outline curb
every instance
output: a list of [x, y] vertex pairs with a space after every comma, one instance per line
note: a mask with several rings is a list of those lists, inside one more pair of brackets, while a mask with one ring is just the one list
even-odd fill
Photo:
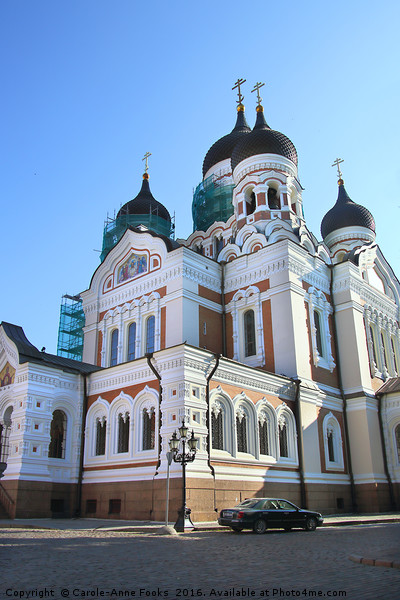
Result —
[[369, 566], [377, 566], [389, 568], [393, 568], [400, 569], [400, 561], [392, 561], [388, 560], [380, 559], [367, 558], [356, 555], [351, 555], [347, 558], [352, 561], [359, 564], [363, 564]]

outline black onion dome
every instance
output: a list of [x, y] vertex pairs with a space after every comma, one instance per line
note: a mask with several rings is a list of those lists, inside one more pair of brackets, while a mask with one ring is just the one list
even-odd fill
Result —
[[345, 189], [343, 180], [339, 179], [339, 188], [337, 201], [333, 208], [328, 211], [324, 217], [321, 224], [321, 234], [324, 239], [332, 232], [341, 228], [354, 226], [363, 227], [369, 229], [375, 233], [375, 222], [373, 216], [367, 208], [353, 202], [348, 195]]
[[261, 154], [277, 154], [289, 159], [297, 166], [298, 162], [297, 151], [291, 140], [281, 133], [270, 128], [265, 120], [262, 107], [257, 107], [257, 117], [255, 126], [251, 133], [237, 143], [232, 153], [231, 161], [232, 171], [242, 161], [249, 157]]
[[244, 134], [249, 134], [251, 130], [246, 121], [244, 113], [244, 108], [241, 104], [238, 108], [237, 120], [234, 129], [228, 134], [224, 136], [214, 143], [208, 151], [203, 162], [203, 177], [205, 176], [209, 169], [219, 162], [226, 159], [231, 158], [232, 152], [235, 146]]
[[125, 215], [156, 215], [170, 222], [171, 222], [171, 218], [167, 209], [159, 202], [155, 199], [150, 190], [148, 174], [146, 172], [143, 176], [143, 181], [141, 189], [137, 196], [122, 206], [117, 215], [118, 218]]

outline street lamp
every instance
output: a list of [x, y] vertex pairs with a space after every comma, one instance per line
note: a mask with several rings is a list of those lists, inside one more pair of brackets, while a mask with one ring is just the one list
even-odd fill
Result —
[[[192, 430], [191, 438], [188, 438], [188, 429], [183, 418], [181, 427], [178, 428], [179, 435], [179, 439], [175, 430], [169, 442], [170, 449], [172, 453], [174, 462], [182, 464], [182, 506], [178, 513], [178, 517], [174, 527], [176, 531], [183, 532], [187, 529], [193, 529], [194, 527], [190, 517], [190, 510], [186, 506], [186, 465], [190, 462], [194, 461], [197, 449], [197, 438], [194, 437], [194, 431]], [[180, 443], [183, 451], [179, 452]], [[186, 452], [186, 444], [188, 447], [188, 452]]]

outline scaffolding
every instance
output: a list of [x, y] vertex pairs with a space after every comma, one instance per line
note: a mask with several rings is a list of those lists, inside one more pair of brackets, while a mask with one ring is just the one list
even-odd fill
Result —
[[103, 243], [100, 257], [101, 263], [108, 253], [119, 241], [127, 229], [131, 226], [136, 227], [143, 226], [148, 229], [172, 239], [174, 238], [175, 226], [173, 220], [171, 222], [156, 214], [150, 213], [148, 214], [125, 214], [113, 219], [110, 218], [106, 221], [103, 233]]
[[82, 361], [83, 349], [83, 328], [85, 324], [85, 318], [82, 306], [82, 300], [79, 295], [73, 296], [66, 294], [63, 295], [60, 310], [60, 315], [57, 350], [57, 355], [64, 357]]
[[234, 212], [232, 201], [234, 184], [218, 184], [215, 180], [215, 176], [210, 176], [199, 184], [196, 189], [193, 196], [192, 211], [194, 231], [206, 231], [211, 224], [218, 221], [226, 222]]

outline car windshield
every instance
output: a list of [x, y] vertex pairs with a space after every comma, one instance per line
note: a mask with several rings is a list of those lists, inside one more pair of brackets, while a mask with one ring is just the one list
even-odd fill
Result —
[[244, 508], [242, 507], [249, 508], [253, 508], [261, 501], [258, 499], [247, 499], [236, 505], [236, 508]]

